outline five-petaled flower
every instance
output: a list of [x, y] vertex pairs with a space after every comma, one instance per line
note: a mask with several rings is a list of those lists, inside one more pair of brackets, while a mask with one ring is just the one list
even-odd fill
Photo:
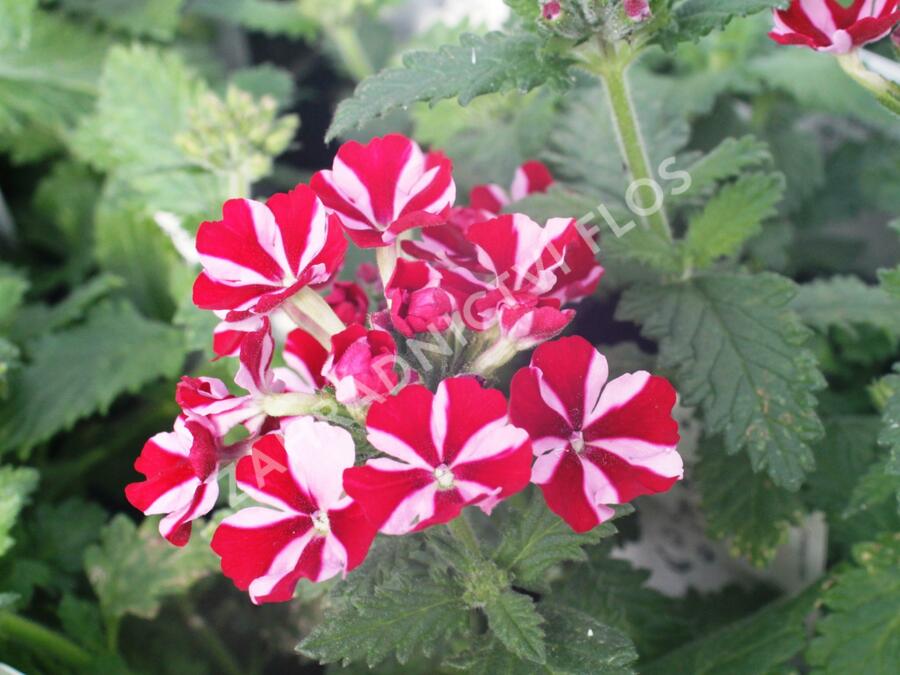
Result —
[[242, 590], [247, 590], [255, 604], [290, 600], [301, 577], [316, 582], [350, 571], [363, 561], [376, 533], [358, 505], [343, 492], [342, 473], [354, 464], [355, 450], [352, 438], [346, 430], [304, 416], [286, 424], [283, 433], [269, 434], [256, 441], [251, 454], [238, 461], [235, 478], [240, 489], [263, 506], [248, 507], [224, 519], [213, 536], [212, 548], [221, 558], [222, 571]]
[[577, 532], [584, 532], [613, 516], [615, 511], [607, 505], [626, 503], [638, 496], [666, 491], [682, 476], [682, 460], [676, 449], [679, 438], [678, 426], [671, 414], [676, 393], [667, 380], [642, 371], [623, 375], [609, 382], [606, 359], [585, 339], [575, 336], [540, 345], [534, 352], [530, 366], [518, 371], [511, 382], [510, 420], [529, 432], [536, 457], [531, 480], [539, 485], [550, 509], [562, 518]]
[[371, 407], [366, 422], [369, 443], [387, 456], [368, 460], [364, 466], [347, 469], [343, 475], [346, 492], [357, 500], [369, 519], [384, 533], [397, 535], [447, 522], [458, 516], [464, 506], [476, 504], [488, 512], [501, 500], [523, 489], [529, 481], [532, 451], [527, 432], [508, 423], [507, 402], [501, 391], [483, 388], [473, 377], [457, 377], [444, 380], [433, 393], [421, 385], [408, 385], [396, 395]]
[[337, 214], [347, 233], [357, 246], [367, 248], [391, 245], [401, 233], [412, 228], [443, 224], [455, 199], [456, 188], [452, 176], [452, 163], [443, 154], [436, 152], [424, 153], [414, 141], [398, 133], [372, 139], [366, 146], [354, 141], [346, 142], [337, 152], [332, 170], [323, 170], [314, 175], [310, 184], [327, 208]]
[[347, 245], [336, 217], [328, 215], [313, 191], [308, 186], [299, 185], [290, 192], [274, 194], [265, 204], [247, 199], [231, 199], [223, 205], [223, 220], [202, 223], [198, 231], [197, 248], [203, 268], [194, 285], [193, 294], [194, 303], [202, 309], [227, 310], [225, 318], [229, 321], [239, 321], [255, 314], [267, 314], [308, 285], [325, 283], [336, 273], [343, 261]]
[[219, 492], [218, 485], [219, 447], [214, 431], [203, 419], [181, 416], [175, 421], [174, 430], [157, 434], [147, 441], [134, 465], [135, 469], [146, 477], [145, 481], [129, 484], [125, 490], [128, 501], [146, 515], [165, 514], [159, 524], [159, 532], [172, 544], [183, 547], [190, 538], [192, 521], [210, 512], [215, 505]]
[[768, 35], [779, 44], [807, 46], [818, 51], [843, 54], [863, 45], [884, 38], [900, 20], [900, 11], [897, 0], [854, 0], [850, 6], [845, 7], [836, 0], [793, 0], [786, 10], [773, 10], [774, 28]]

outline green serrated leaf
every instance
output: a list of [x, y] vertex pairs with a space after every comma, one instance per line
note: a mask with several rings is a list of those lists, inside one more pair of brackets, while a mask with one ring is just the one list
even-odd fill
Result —
[[33, 14], [37, 7], [37, 0], [0, 0], [0, 50], [7, 47], [22, 48], [27, 46], [31, 36], [31, 26]]
[[184, 0], [63, 0], [62, 4], [65, 9], [76, 12], [86, 14], [100, 21], [114, 30], [119, 30], [136, 37], [146, 37], [167, 41], [173, 38], [179, 23], [181, 10]]
[[[553, 567], [567, 561], [582, 561], [587, 559], [582, 547], [598, 542], [605, 537], [615, 534], [616, 528], [610, 521], [584, 534], [574, 533], [568, 525], [548, 509], [542, 496], [536, 488], [508, 500], [496, 510], [496, 521], [501, 533], [501, 540], [492, 557], [498, 565], [511, 573], [516, 586], [536, 590], [545, 590], [547, 586], [546, 572]], [[620, 507], [622, 516], [629, 511], [629, 507]]]
[[329, 611], [324, 618], [297, 647], [301, 653], [322, 663], [348, 662], [362, 660], [372, 668], [393, 653], [402, 664], [418, 651], [430, 655], [445, 641], [465, 630], [468, 624], [468, 611], [460, 600], [461, 589], [445, 576], [434, 578], [412, 576], [401, 568], [383, 583], [375, 587], [367, 594], [359, 594]]
[[0, 330], [5, 330], [12, 321], [21, 304], [29, 285], [28, 280], [21, 274], [12, 268], [0, 266]]
[[105, 61], [99, 85], [99, 96], [95, 113], [79, 130], [74, 147], [84, 161], [102, 170], [111, 170], [120, 167], [154, 168], [184, 165], [186, 160], [175, 144], [175, 136], [186, 128], [189, 110], [206, 87], [177, 54], [136, 44], [129, 47], [117, 46], [111, 49]]
[[854, 547], [853, 556], [855, 565], [838, 572], [834, 583], [821, 597], [828, 615], [816, 623], [817, 637], [812, 643], [805, 656], [816, 672], [825, 675], [837, 675], [849, 672], [858, 672], [870, 675], [886, 675], [894, 673], [900, 660], [900, 614], [897, 610], [900, 605], [900, 534], [891, 534], [873, 543], [860, 544]]
[[751, 173], [724, 187], [708, 202], [701, 213], [690, 220], [684, 243], [686, 255], [699, 267], [706, 267], [720, 257], [732, 256], [739, 251], [743, 243], [761, 231], [763, 220], [775, 213], [775, 208], [784, 191], [784, 177], [780, 174]]
[[771, 162], [772, 158], [766, 143], [758, 140], [752, 136], [746, 136], [739, 138], [727, 138], [712, 150], [691, 164], [686, 170], [691, 178], [691, 185], [688, 191], [669, 197], [676, 199], [690, 198], [714, 186], [719, 182], [736, 177], [746, 170]]
[[54, 305], [39, 303], [30, 304], [21, 309], [11, 330], [12, 337], [19, 342], [26, 343], [44, 334], [54, 332], [84, 318], [85, 313], [98, 302], [123, 286], [123, 281], [118, 277], [108, 274], [101, 274], [76, 287], [69, 295]]
[[483, 607], [491, 632], [511, 653], [524, 660], [539, 663], [546, 663], [546, 649], [542, 627], [543, 619], [536, 609], [532, 598], [508, 588], [488, 600]]
[[673, 3], [672, 14], [675, 27], [663, 33], [663, 40], [670, 43], [698, 39], [717, 29], [724, 28], [734, 17], [743, 17], [774, 8], [783, 8], [787, 6], [787, 0], [677, 0]]
[[37, 486], [39, 476], [36, 470], [24, 467], [18, 468], [4, 466], [0, 468], [0, 491], [3, 495], [3, 499], [0, 503], [0, 558], [12, 547], [15, 542], [10, 533], [16, 522], [21, 511], [29, 501], [29, 496]]
[[640, 285], [625, 292], [617, 316], [642, 323], [644, 335], [660, 342], [660, 366], [673, 372], [678, 390], [685, 405], [701, 405], [708, 433], [723, 433], [727, 452], [747, 451], [755, 472], [766, 470], [777, 486], [796, 490], [815, 463], [809, 444], [822, 436], [822, 425], [815, 412], [816, 401], [813, 392], [825, 385], [812, 354], [804, 346], [810, 334], [789, 307], [796, 292], [793, 282], [773, 274], [749, 275], [724, 275], [713, 277], [703, 276], [681, 283], [665, 285]]
[[805, 620], [812, 610], [819, 590], [818, 586], [813, 586], [795, 598], [778, 601], [747, 617], [717, 630], [698, 640], [689, 643], [650, 663], [642, 665], [641, 675], [659, 675], [675, 673], [690, 673], [694, 675], [769, 675], [781, 671], [780, 667], [802, 651], [806, 643]]
[[541, 602], [537, 607], [546, 621], [547, 642], [547, 658], [545, 663], [539, 665], [519, 658], [495, 639], [468, 654], [462, 656], [448, 664], [473, 675], [518, 675], [522, 673], [557, 675], [625, 675], [634, 672], [631, 666], [638, 656], [629, 638], [616, 629], [602, 623], [590, 615], [577, 609], [554, 602]]
[[108, 182], [97, 210], [94, 227], [95, 257], [103, 270], [124, 280], [124, 293], [146, 315], [162, 320], [168, 320], [175, 311], [175, 303], [170, 291], [170, 277], [180, 264], [172, 242], [145, 211], [142, 199], [122, 182], [114, 179]]
[[541, 54], [541, 40], [532, 34], [508, 35], [493, 31], [484, 36], [462, 34], [460, 44], [444, 46], [435, 52], [418, 51], [403, 55], [403, 68], [387, 69], [359, 83], [352, 97], [340, 103], [325, 138], [330, 140], [395, 109], [422, 101], [433, 102], [456, 97], [463, 106], [479, 95], [513, 89], [525, 92], [548, 81], [561, 85], [568, 80], [568, 62], [559, 57]]
[[87, 549], [84, 555], [85, 570], [99, 601], [104, 618], [108, 625], [129, 614], [148, 619], [157, 615], [163, 597], [185, 592], [195, 582], [218, 568], [218, 560], [201, 536], [195, 536], [188, 545], [180, 548], [172, 546], [159, 535], [157, 518], [146, 518], [138, 529], [125, 514], [118, 514], [101, 531], [100, 543]]
[[839, 276], [824, 280], [817, 280], [800, 286], [796, 297], [791, 305], [805, 323], [821, 332], [826, 332], [831, 327], [836, 326], [853, 333], [856, 325], [868, 325], [882, 329], [894, 336], [900, 336], [900, 298], [895, 298], [882, 288], [868, 285], [857, 277]]
[[307, 39], [314, 37], [318, 29], [318, 22], [300, 11], [299, 2], [281, 2], [274, 0], [196, 0], [189, 5], [189, 12], [208, 18], [223, 20], [240, 25], [252, 31], [256, 31], [272, 36], [283, 36]]
[[84, 324], [61, 333], [45, 335], [31, 349], [32, 360], [28, 365], [14, 373], [11, 379], [10, 396], [0, 411], [0, 453], [14, 450], [23, 456], [36, 445], [69, 428], [78, 420], [96, 412], [105, 412], [116, 397], [127, 392], [133, 393], [149, 382], [161, 376], [173, 377], [180, 371], [185, 353], [181, 332], [165, 325], [144, 319], [129, 304], [108, 302], [100, 305], [91, 312]]
[[82, 599], [70, 594], [65, 594], [61, 600], [57, 611], [63, 630], [81, 645], [97, 653], [103, 652], [106, 646], [101, 614], [97, 604]]
[[618, 675], [633, 672], [631, 665], [637, 658], [637, 652], [628, 637], [618, 630], [602, 623], [589, 614], [561, 604], [544, 602], [539, 604], [539, 610], [546, 620], [547, 666], [552, 673], [576, 675], [583, 673]]
[[268, 64], [262, 64], [237, 70], [232, 73], [230, 80], [235, 86], [257, 98], [269, 96], [276, 100], [280, 108], [287, 108], [295, 99], [295, 87], [292, 74], [287, 70]]
[[804, 512], [804, 505], [798, 494], [775, 485], [768, 474], [754, 473], [746, 454], [728, 455], [724, 449], [708, 441], [701, 446], [700, 460], [694, 471], [702, 496], [702, 506], [710, 534], [715, 538], [727, 540], [734, 555], [746, 557], [756, 565], [762, 565], [770, 560], [785, 538], [789, 527], [797, 523]]
[[876, 507], [890, 500], [892, 506], [900, 506], [900, 473], [893, 473], [890, 469], [890, 457], [885, 457], [872, 464], [859, 480], [853, 490], [846, 508], [842, 515], [848, 517], [871, 511]]
[[[895, 477], [900, 477], [900, 375], [893, 374], [883, 378], [884, 384], [893, 392], [886, 402], [882, 420], [883, 427], [878, 437], [878, 443], [889, 450], [889, 454], [886, 466], [887, 473]], [[898, 507], [900, 507], [900, 489], [897, 493]]]
[[27, 45], [8, 43], [0, 46], [0, 147], [11, 149], [17, 161], [32, 161], [44, 155], [64, 140], [79, 117], [89, 109], [97, 91], [96, 84], [105, 51], [108, 45], [107, 41], [91, 31], [68, 22], [58, 16], [38, 11], [34, 13]]

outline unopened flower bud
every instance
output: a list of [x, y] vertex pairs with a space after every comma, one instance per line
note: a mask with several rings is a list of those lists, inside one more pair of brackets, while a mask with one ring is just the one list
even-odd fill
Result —
[[623, 0], [624, 9], [629, 18], [633, 21], [640, 22], [650, 19], [652, 15], [648, 0]]

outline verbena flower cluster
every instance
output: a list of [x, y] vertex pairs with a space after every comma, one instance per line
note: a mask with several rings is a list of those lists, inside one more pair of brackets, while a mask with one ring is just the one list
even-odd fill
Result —
[[[182, 411], [171, 430], [148, 440], [135, 466], [146, 479], [126, 487], [128, 500], [145, 514], [162, 514], [160, 533], [176, 546], [188, 542], [192, 521], [211, 512], [219, 497], [219, 481], [231, 467], [238, 487], [252, 503], [222, 520], [211, 541], [225, 574], [256, 603], [289, 600], [300, 578], [323, 581], [362, 563], [376, 534], [401, 535], [452, 521], [470, 504], [489, 514], [498, 503], [535, 482], [542, 490], [549, 508], [581, 533], [612, 517], [612, 506], [667, 489], [682, 476], [678, 429], [671, 413], [677, 395], [667, 380], [641, 371], [609, 380], [607, 361], [588, 341], [576, 336], [554, 340], [573, 319], [575, 302], [595, 292], [603, 271], [595, 257], [596, 241], [571, 218], [553, 218], [542, 226], [521, 213], [501, 214], [502, 209], [554, 182], [545, 165], [534, 161], [520, 166], [511, 186], [483, 185], [472, 189], [468, 205], [457, 207], [451, 161], [439, 152], [425, 152], [402, 135], [389, 135], [364, 144], [349, 142], [340, 147], [331, 169], [318, 172], [309, 183], [261, 202], [237, 198], [224, 203], [222, 220], [202, 223], [195, 242], [202, 266], [192, 294], [197, 307], [215, 312], [221, 321], [212, 339], [217, 356], [237, 358], [236, 393], [218, 378], [183, 377], [175, 394]], [[529, 364], [512, 377], [509, 397], [485, 385], [489, 376], [521, 350], [535, 348]], [[337, 281], [350, 240], [355, 247], [375, 248], [378, 266], [362, 265], [355, 282]]]

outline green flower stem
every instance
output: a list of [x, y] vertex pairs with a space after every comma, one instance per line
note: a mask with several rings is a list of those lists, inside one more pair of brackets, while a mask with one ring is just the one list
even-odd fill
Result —
[[854, 50], [848, 53], [837, 56], [838, 62], [844, 71], [859, 84], [873, 94], [879, 103], [896, 115], [900, 115], [900, 86], [868, 68], [862, 59], [858, 50]]
[[476, 559], [481, 559], [481, 549], [479, 545], [474, 531], [465, 516], [463, 511], [459, 516], [447, 523], [447, 527], [455, 539], [466, 548], [467, 551]]
[[342, 24], [334, 24], [326, 27], [326, 34], [336, 49], [347, 72], [358, 82], [373, 74], [375, 70], [357, 33], [348, 18]]
[[[603, 58], [595, 63], [597, 74], [603, 79], [608, 100], [621, 151], [632, 181], [637, 181], [646, 184], [656, 179], [650, 169], [648, 157], [631, 96], [627, 76], [627, 69], [633, 60], [634, 52], [629, 49], [616, 53], [608, 46], [600, 45], [604, 52]], [[647, 225], [667, 240], [672, 242], [672, 232], [664, 209], [661, 208], [643, 218]], [[649, 210], [656, 198], [655, 192], [645, 185], [636, 191], [635, 198], [638, 205], [643, 209]]]
[[32, 651], [37, 654], [49, 656], [61, 662], [74, 667], [85, 667], [93, 660], [90, 653], [64, 636], [26, 618], [6, 612], [0, 612], [0, 635], [10, 639], [14, 642], [26, 646]]
[[399, 250], [400, 240], [398, 239], [389, 245], [376, 248], [376, 260], [382, 284], [386, 287], [390, 281], [396, 267], [400, 254]]
[[323, 331], [329, 337], [341, 332], [347, 328], [327, 302], [317, 291], [309, 287], [303, 287], [292, 299], [293, 307], [297, 309]]

